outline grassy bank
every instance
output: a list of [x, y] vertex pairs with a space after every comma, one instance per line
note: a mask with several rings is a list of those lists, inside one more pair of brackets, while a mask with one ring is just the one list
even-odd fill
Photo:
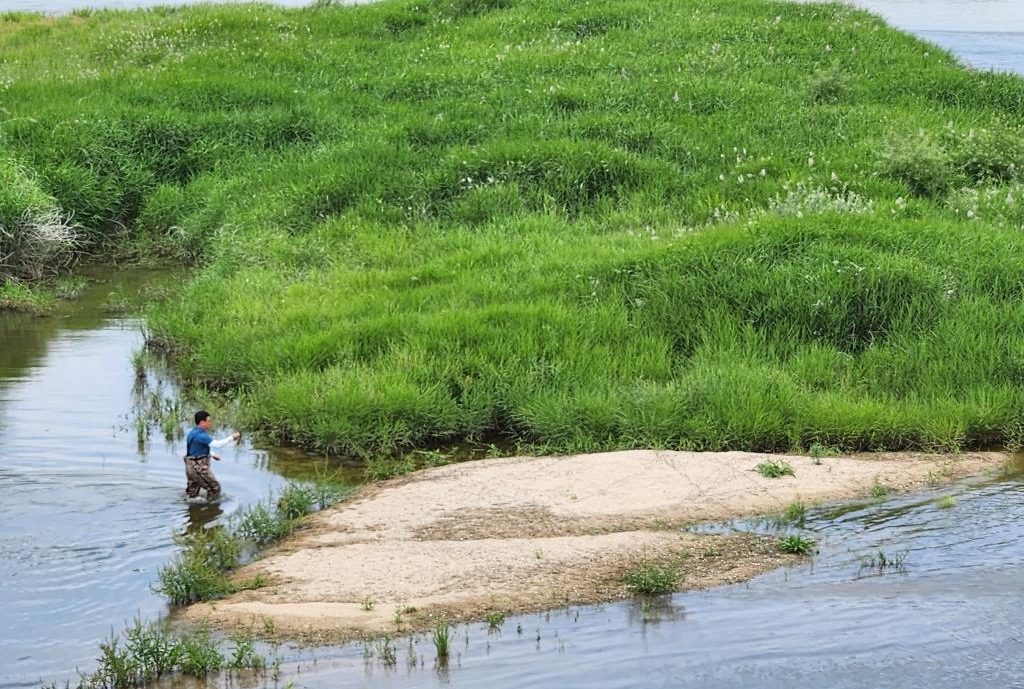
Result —
[[644, 2], [521, 0], [387, 1], [362, 7], [215, 6], [128, 12], [83, 12], [59, 20], [4, 14], [0, 27], [1, 138], [15, 168], [75, 224], [77, 241], [100, 252], [173, 256], [198, 266], [180, 301], [159, 305], [149, 317], [150, 341], [171, 353], [186, 378], [241, 398], [242, 423], [278, 440], [333, 453], [366, 457], [463, 441], [509, 440], [531, 451], [564, 452], [633, 447], [697, 449], [942, 449], [1021, 444], [1024, 344], [1022, 240], [1024, 175], [1024, 78], [966, 70], [945, 52], [888, 28], [876, 17], [844, 6], [690, 0], [653, 8]]

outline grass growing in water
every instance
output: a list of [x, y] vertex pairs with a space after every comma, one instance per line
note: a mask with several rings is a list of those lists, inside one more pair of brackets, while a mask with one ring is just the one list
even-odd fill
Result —
[[798, 500], [790, 504], [778, 518], [779, 524], [796, 525], [802, 525], [806, 519], [806, 506], [803, 502]]
[[890, 570], [894, 570], [901, 571], [905, 570], [905, 560], [910, 551], [901, 551], [890, 555], [881, 550], [871, 554], [858, 556], [861, 570], [870, 569], [876, 570], [880, 573]]
[[432, 637], [438, 659], [447, 659], [449, 655], [449, 647], [451, 628], [446, 621], [439, 621], [435, 627]]
[[[163, 619], [146, 624], [136, 619], [133, 625], [126, 628], [122, 637], [114, 635], [100, 645], [99, 667], [91, 673], [81, 674], [77, 684], [66, 683], [65, 689], [127, 689], [149, 686], [158, 680], [177, 676], [204, 678], [226, 670], [230, 676], [237, 670], [263, 671], [268, 667], [267, 659], [256, 651], [254, 640], [250, 635], [238, 634], [230, 636], [230, 655], [226, 655], [222, 642], [212, 637], [207, 629], [203, 628], [193, 633], [182, 635], [172, 633]], [[44, 685], [44, 689], [58, 689], [56, 684]]]
[[250, 580], [238, 581], [229, 575], [242, 564], [246, 548], [262, 547], [282, 539], [292, 532], [301, 517], [339, 501], [345, 495], [341, 489], [321, 485], [313, 486], [291, 483], [282, 489], [276, 499], [249, 507], [233, 515], [227, 526], [220, 526], [176, 536], [176, 542], [182, 548], [170, 563], [161, 568], [155, 590], [167, 596], [173, 605], [185, 605], [200, 601], [216, 600], [239, 590], [261, 587], [265, 582], [258, 576]]
[[791, 554], [806, 555], [814, 553], [816, 548], [816, 543], [812, 540], [799, 535], [790, 535], [780, 539], [778, 546], [782, 552]]

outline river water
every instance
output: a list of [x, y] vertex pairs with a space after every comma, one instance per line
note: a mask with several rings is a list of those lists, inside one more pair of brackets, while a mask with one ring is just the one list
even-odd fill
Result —
[[[572, 609], [507, 619], [497, 633], [475, 624], [454, 628], [452, 661], [438, 668], [430, 638], [398, 638], [394, 663], [375, 645], [314, 649], [278, 648], [282, 681], [311, 689], [342, 687], [613, 687], [1024, 687], [1024, 620], [1018, 613], [1024, 596], [1024, 478], [1019, 474], [893, 500], [814, 512], [807, 526], [822, 548], [811, 564], [769, 574], [743, 585], [671, 596], [654, 603], [634, 602]], [[182, 444], [153, 427], [140, 439], [136, 417], [152, 397], [174, 399], [176, 390], [152, 370], [141, 387], [130, 360], [143, 341], [137, 320], [102, 310], [100, 303], [119, 303], [161, 278], [153, 275], [117, 273], [56, 319], [0, 315], [0, 595], [0, 689], [77, 680], [76, 669], [92, 671], [100, 642], [138, 617], [148, 621], [166, 613], [164, 601], [150, 590], [159, 569], [173, 554], [172, 534], [218, 520], [259, 501], [307, 468], [312, 459], [246, 443], [225, 451], [215, 470], [228, 491], [224, 502], [211, 508], [183, 502]], [[1024, 2], [1013, 0], [863, 0], [855, 3], [880, 14], [895, 25], [951, 50], [972, 67], [1024, 72]], [[0, 0], [0, 11], [12, 9], [60, 14], [83, 4], [73, 0]], [[96, 0], [88, 6], [136, 7], [149, 0]], [[879, 554], [902, 561], [902, 566], [878, 567]], [[952, 507], [938, 506], [942, 495], [953, 497]]]
[[[94, 285], [55, 318], [0, 313], [0, 529], [0, 688], [38, 686], [40, 680], [76, 679], [76, 670], [93, 671], [99, 642], [122, 630], [137, 617], [150, 621], [168, 612], [162, 597], [150, 591], [160, 567], [170, 561], [174, 548], [171, 535], [226, 518], [241, 507], [261, 502], [288, 482], [283, 476], [299, 477], [314, 463], [310, 458], [250, 447], [247, 441], [221, 451], [222, 461], [213, 466], [227, 494], [217, 505], [184, 502], [183, 442], [156, 423], [139, 424], [148, 411], [178, 399], [179, 393], [152, 368], [145, 379], [138, 379], [131, 360], [144, 341], [139, 321], [122, 315], [133, 295], [144, 294], [174, 275], [119, 271]], [[176, 427], [179, 435], [189, 427], [192, 408], [179, 410]]]

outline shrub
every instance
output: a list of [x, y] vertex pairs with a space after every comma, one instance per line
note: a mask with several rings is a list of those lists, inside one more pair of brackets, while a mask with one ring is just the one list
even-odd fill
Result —
[[806, 83], [807, 99], [812, 103], [834, 104], [843, 100], [850, 93], [852, 86], [852, 79], [837, 67], [833, 65], [830, 69], [819, 70], [810, 75]]
[[946, 131], [943, 137], [952, 165], [963, 173], [966, 178], [975, 183], [1008, 182], [1024, 177], [1024, 128], [997, 122], [991, 126], [973, 129], [963, 132], [950, 128]]

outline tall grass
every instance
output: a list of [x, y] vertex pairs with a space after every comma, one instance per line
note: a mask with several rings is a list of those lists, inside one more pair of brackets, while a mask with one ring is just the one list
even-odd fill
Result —
[[323, 3], [300, 9], [233, 4], [108, 13], [48, 20], [19, 14], [0, 22], [0, 50], [15, 56], [0, 75], [14, 109], [0, 116], [0, 137], [45, 193], [80, 223], [86, 241], [131, 253], [162, 253], [201, 265], [181, 296], [152, 309], [148, 337], [168, 346], [188, 381], [237, 395], [247, 424], [275, 439], [331, 453], [368, 458], [501, 435], [525, 449], [559, 452], [635, 447], [772, 450], [958, 449], [1003, 443], [1021, 426], [1022, 267], [1010, 258], [1021, 250], [1024, 130], [1015, 118], [1024, 99], [1024, 79], [964, 69], [949, 53], [886, 27], [878, 18], [847, 6], [741, 0], [729, 3], [677, 2], [654, 14], [640, 1], [586, 3], [389, 0], [356, 8]]

